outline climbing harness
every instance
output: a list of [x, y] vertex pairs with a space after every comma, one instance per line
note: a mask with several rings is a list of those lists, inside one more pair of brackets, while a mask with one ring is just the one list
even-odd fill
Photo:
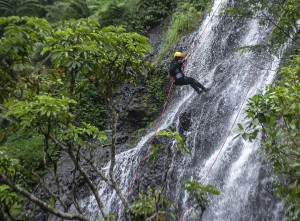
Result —
[[[138, 178], [139, 178], [141, 171], [143, 168], [150, 153], [152, 144], [156, 135], [158, 129], [160, 125], [162, 118], [162, 116], [164, 112], [169, 99], [170, 95], [174, 82], [174, 80], [172, 80], [171, 83], [167, 97], [162, 111], [155, 131], [152, 137], [149, 148], [148, 148], [146, 153], [143, 159], [140, 164], [132, 182], [131, 183], [127, 191], [127, 195], [125, 196], [126, 200], [135, 183]], [[186, 66], [188, 60], [192, 54], [195, 50], [197, 45], [198, 45], [203, 34], [209, 23], [210, 22], [208, 22], [204, 28], [202, 33], [199, 36], [193, 43], [192, 49], [190, 50], [184, 59], [184, 62], [182, 67], [185, 68], [185, 64]], [[122, 208], [123, 204], [121, 202], [117, 210], [117, 217], [119, 212]], [[215, 11], [217, 11], [220, 5], [219, 3]], [[212, 19], [213, 16], [212, 15], [209, 21]], [[115, 219], [116, 218], [112, 219], [115, 220]]]

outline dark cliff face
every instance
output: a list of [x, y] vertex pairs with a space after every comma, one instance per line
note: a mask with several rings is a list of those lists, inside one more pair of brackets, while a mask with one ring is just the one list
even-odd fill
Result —
[[[161, 144], [165, 147], [158, 153], [156, 160], [147, 160], [133, 186], [131, 195], [136, 196], [141, 190], [145, 192], [148, 186], [154, 189], [164, 187], [165, 195], [173, 201], [178, 207], [174, 212], [179, 214], [187, 209], [187, 213], [182, 216], [182, 220], [197, 220], [200, 214], [198, 210], [192, 207], [187, 208], [188, 195], [183, 188], [184, 179], [191, 179], [196, 180], [206, 185], [211, 184], [221, 191], [221, 195], [217, 197], [211, 197], [209, 205], [203, 215], [204, 220], [273, 220], [277, 221], [282, 220], [282, 208], [272, 193], [272, 175], [267, 164], [262, 163], [258, 155], [259, 140], [253, 143], [246, 142], [232, 133], [232, 129], [244, 118], [243, 110], [247, 99], [255, 93], [262, 93], [262, 84], [266, 84], [274, 77], [274, 73], [257, 68], [257, 64], [269, 68], [276, 63], [276, 59], [266, 52], [260, 54], [248, 53], [242, 54], [236, 51], [239, 47], [261, 43], [267, 35], [270, 27], [260, 27], [256, 21], [224, 17], [215, 17], [209, 23], [206, 30], [201, 29], [193, 34], [182, 39], [177, 48], [187, 53], [192, 46], [196, 47], [185, 69], [185, 74], [195, 78], [211, 89], [207, 94], [197, 95], [190, 86], [174, 87], [172, 91], [170, 100], [159, 129], [169, 129], [179, 132], [185, 141], [192, 155], [179, 153], [173, 146], [170, 139], [159, 137], [154, 138], [154, 144]], [[116, 98], [116, 108], [119, 114], [117, 157], [115, 172], [122, 190], [126, 193], [134, 178], [151, 142], [153, 133], [157, 125], [144, 129], [139, 136], [144, 135], [136, 146], [133, 141], [137, 138], [132, 132], [145, 126], [141, 120], [147, 113], [147, 106], [140, 105], [144, 87], [125, 87], [125, 91], [120, 90]], [[101, 196], [109, 201], [106, 205], [109, 212], [114, 213], [120, 202], [115, 193], [108, 188], [103, 183], [99, 182], [99, 191], [106, 193]], [[98, 214], [98, 210], [93, 210], [95, 202], [91, 201], [84, 192], [82, 201], [88, 214], [95, 218]], [[154, 48], [152, 54], [158, 53], [160, 46], [160, 32], [150, 34], [150, 42]], [[169, 52], [162, 60], [162, 65], [167, 71], [173, 52]], [[109, 154], [109, 148], [101, 153], [104, 157]], [[104, 167], [108, 159], [104, 159], [103, 164], [99, 165]], [[196, 45], [192, 44], [197, 41]]]
[[[154, 142], [161, 143], [164, 147], [154, 162], [147, 161], [134, 184], [131, 194], [135, 195], [140, 191], [145, 191], [148, 185], [155, 189], [163, 186], [166, 194], [178, 207], [176, 215], [187, 209], [187, 213], [182, 216], [182, 220], [196, 220], [199, 215], [199, 211], [193, 207], [187, 208], [188, 195], [183, 188], [183, 183], [185, 179], [197, 180], [205, 185], [212, 184], [222, 193], [217, 197], [211, 197], [209, 205], [203, 215], [204, 220], [281, 220], [283, 212], [278, 200], [272, 194], [272, 176], [268, 171], [268, 166], [261, 162], [258, 153], [259, 139], [253, 143], [245, 142], [232, 131], [245, 116], [243, 110], [248, 98], [254, 94], [263, 92], [262, 85], [270, 83], [274, 77], [275, 72], [263, 70], [278, 65], [278, 59], [265, 52], [259, 53], [239, 53], [237, 49], [244, 46], [263, 43], [271, 27], [261, 27], [256, 20], [232, 18], [217, 16], [213, 16], [209, 22], [205, 21], [199, 31], [188, 38], [183, 39], [181, 47], [191, 48], [193, 42], [198, 42], [185, 70], [185, 74], [195, 78], [211, 89], [207, 94], [197, 95], [190, 86], [175, 87], [171, 95], [171, 100], [158, 129], [169, 129], [179, 132], [184, 139], [192, 155], [181, 154], [172, 146], [172, 142], [161, 138], [155, 138]], [[121, 188], [125, 191], [131, 183], [149, 147], [155, 125], [131, 151], [125, 151], [117, 157], [116, 173], [119, 175]], [[113, 212], [120, 201], [116, 198], [112, 197], [107, 209]], [[95, 215], [96, 211], [89, 210], [91, 216]], [[165, 65], [167, 65], [167, 58], [165, 58]], [[106, 188], [101, 184], [99, 188]], [[86, 200], [85, 203], [94, 203]], [[264, 69], [257, 68], [262, 65]]]
[[[159, 117], [162, 107], [156, 111], [158, 112], [149, 111], [149, 104], [143, 101], [144, 97], [147, 92], [145, 86], [145, 79], [141, 79], [140, 85], [126, 84], [117, 90], [112, 100], [114, 101], [114, 108], [118, 114], [117, 135], [117, 155], [127, 150], [134, 148], [136, 143], [143, 135], [147, 133], [149, 128], [147, 128], [150, 120], [154, 121]], [[156, 163], [159, 161], [153, 161], [151, 168], [147, 168], [147, 178], [145, 178], [143, 182], [133, 188], [136, 195], [150, 185], [154, 187], [160, 185], [162, 177], [165, 173], [160, 174], [155, 172], [156, 170], [166, 168], [167, 164], [162, 163], [163, 162], [170, 157], [167, 150], [166, 151], [159, 153], [158, 159], [160, 159], [160, 163]], [[75, 169], [70, 159], [66, 156], [61, 156], [60, 164], [58, 168], [58, 173], [61, 174], [59, 178], [62, 186], [68, 191], [71, 192], [73, 187], [73, 179], [72, 175]], [[161, 28], [158, 27], [151, 30], [148, 35], [149, 39], [149, 43], [152, 47], [152, 51], [146, 59], [150, 60], [160, 52], [163, 35]], [[110, 150], [110, 146], [105, 146], [107, 147], [97, 149], [95, 153], [99, 159], [98, 167], [104, 167], [109, 162]], [[166, 82], [164, 90], [168, 93], [169, 85], [168, 78], [169, 80], [168, 71], [169, 63], [172, 58], [173, 52], [169, 52], [159, 64], [162, 69], [162, 73], [166, 73]], [[79, 199], [83, 199], [90, 195], [88, 189], [84, 180], [78, 177], [77, 195]], [[36, 220], [43, 220], [58, 221], [62, 219], [50, 215], [50, 219], [38, 206], [34, 211]], [[50, 190], [57, 193], [57, 190], [55, 182], [49, 173], [45, 178], [46, 183], [50, 186]], [[192, 40], [193, 36], [188, 36], [179, 43], [179, 48], [183, 49], [187, 49]], [[98, 178], [91, 168], [90, 168], [85, 165], [86, 170], [93, 180], [97, 180]], [[50, 197], [48, 193], [41, 189], [37, 191], [41, 198], [46, 199]], [[74, 206], [66, 200], [65, 204], [70, 207], [70, 211], [74, 210]], [[176, 97], [176, 92], [171, 96], [171, 100]], [[110, 129], [109, 122], [106, 129]], [[32, 213], [31, 209], [27, 209], [29, 213]], [[159, 139], [155, 142], [159, 143]]]

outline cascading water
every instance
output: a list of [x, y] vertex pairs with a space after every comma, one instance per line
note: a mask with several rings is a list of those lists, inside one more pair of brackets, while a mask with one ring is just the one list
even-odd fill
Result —
[[[222, 195], [211, 197], [209, 204], [203, 215], [203, 220], [282, 220], [282, 208], [269, 189], [272, 179], [267, 166], [260, 161], [258, 151], [259, 139], [252, 143], [246, 142], [231, 132], [245, 116], [242, 110], [246, 103], [246, 99], [257, 93], [263, 92], [263, 86], [272, 83], [279, 60], [266, 52], [256, 54], [251, 52], [241, 53], [236, 50], [241, 47], [263, 43], [270, 29], [259, 25], [258, 20], [217, 16], [218, 12], [227, 1], [216, 0], [212, 12], [204, 21], [200, 28], [197, 36], [199, 40], [185, 70], [186, 76], [192, 76], [211, 89], [207, 94], [197, 95], [190, 86], [177, 87], [176, 92], [179, 96], [175, 97], [163, 116], [163, 120], [158, 130], [169, 128], [176, 129], [185, 139], [192, 155], [173, 154], [166, 182], [166, 192], [170, 199], [178, 204], [178, 213], [183, 210], [181, 220], [199, 220], [197, 211], [187, 204], [188, 195], [183, 189], [183, 180], [188, 179], [197, 180], [206, 184], [212, 184], [220, 191]], [[122, 190], [125, 194], [132, 184], [135, 175], [147, 150], [153, 131], [141, 139], [135, 148], [117, 155], [115, 173]], [[99, 191], [106, 206], [105, 210], [109, 213], [116, 213], [120, 201], [117, 195], [104, 182], [100, 182]], [[158, 168], [153, 172], [146, 163], [145, 168], [135, 184], [139, 188], [144, 186], [147, 179], [151, 176], [152, 182], [161, 180], [161, 170], [165, 168]], [[98, 215], [97, 206], [92, 196], [82, 202], [85, 206], [85, 210], [94, 216]], [[188, 123], [183, 126], [181, 120], [182, 115], [189, 116]]]

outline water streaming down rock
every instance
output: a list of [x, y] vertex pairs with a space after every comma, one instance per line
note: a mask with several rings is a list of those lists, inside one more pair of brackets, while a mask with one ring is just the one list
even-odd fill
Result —
[[[176, 96], [166, 111], [159, 129], [171, 128], [180, 132], [185, 139], [192, 154], [184, 155], [173, 151], [165, 184], [166, 192], [169, 197], [178, 204], [178, 212], [183, 211], [181, 220], [199, 220], [199, 213], [187, 204], [188, 195], [183, 189], [183, 180], [192, 179], [211, 184], [221, 191], [221, 195], [212, 197], [208, 207], [203, 216], [203, 220], [282, 220], [282, 209], [280, 203], [275, 199], [270, 189], [272, 178], [268, 166], [260, 161], [258, 153], [259, 139], [252, 143], [246, 142], [239, 138], [234, 139], [235, 135], [231, 132], [238, 122], [244, 118], [244, 112], [239, 110], [244, 107], [246, 99], [257, 93], [263, 93], [263, 86], [272, 82], [279, 59], [272, 56], [266, 51], [256, 54], [251, 52], [243, 53], [238, 52], [237, 49], [243, 46], [258, 44], [264, 42], [271, 27], [261, 27], [256, 19], [244, 19], [216, 16], [226, 1], [216, 0], [212, 12], [203, 22], [196, 38], [199, 40], [185, 70], [187, 76], [192, 76], [211, 89], [208, 94], [197, 95], [190, 86], [176, 87]], [[144, 157], [154, 132], [153, 131], [141, 139], [135, 148], [122, 153], [117, 156], [117, 164], [114, 171], [123, 192], [127, 192]], [[153, 167], [146, 164], [133, 187], [133, 192], [149, 186], [162, 185], [166, 157], [160, 157], [162, 162]], [[106, 207], [106, 212], [116, 213], [120, 201], [115, 192], [108, 188], [105, 183], [99, 182], [99, 190]], [[86, 211], [93, 216], [97, 216], [98, 210], [92, 196], [82, 202]], [[183, 123], [183, 116], [188, 122]]]

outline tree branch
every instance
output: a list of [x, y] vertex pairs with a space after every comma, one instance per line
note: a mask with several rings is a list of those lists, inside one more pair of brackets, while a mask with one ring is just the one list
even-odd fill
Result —
[[73, 214], [62, 212], [50, 206], [46, 203], [38, 198], [33, 194], [29, 192], [21, 187], [12, 182], [2, 173], [0, 173], [0, 181], [9, 186], [14, 190], [24, 196], [29, 200], [34, 203], [38, 205], [45, 210], [59, 217], [64, 219], [71, 220], [77, 219], [83, 221], [89, 221], [89, 218], [83, 215], [79, 214]]
[[54, 194], [47, 186], [45, 182], [36, 174], [34, 173], [35, 176], [39, 179], [40, 183], [45, 190], [55, 199], [60, 202], [60, 203], [64, 208], [65, 211], [67, 211], [67, 207], [64, 203], [60, 198], [60, 192], [59, 195]]
[[95, 163], [92, 159], [88, 159], [83, 156], [84, 158], [90, 165], [101, 178], [110, 186], [115, 190], [125, 206], [128, 207], [129, 207], [129, 204], [127, 200], [120, 189], [116, 182], [114, 180], [110, 181], [103, 173], [102, 171], [98, 169]]
[[73, 152], [72, 147], [69, 147], [68, 150], [69, 155], [72, 160], [74, 164], [78, 169], [80, 173], [84, 178], [94, 195], [99, 208], [103, 216], [105, 214], [103, 210], [104, 206], [101, 200], [96, 186], [91, 180], [89, 177], [89, 176], [82, 166], [80, 165], [79, 160], [77, 162], [74, 151]]

